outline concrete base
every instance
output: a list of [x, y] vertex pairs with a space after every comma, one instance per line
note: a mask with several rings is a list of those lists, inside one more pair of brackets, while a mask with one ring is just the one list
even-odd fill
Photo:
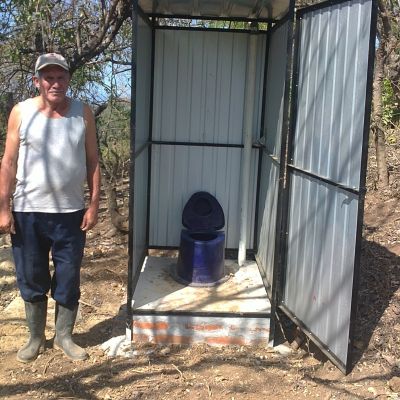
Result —
[[162, 257], [146, 257], [133, 298], [133, 328], [132, 335], [134, 341], [170, 344], [183, 344], [203, 342], [214, 345], [234, 344], [243, 345], [259, 343], [268, 344], [270, 313], [270, 305], [256, 262], [249, 262], [241, 268], [231, 260], [226, 260], [225, 268], [228, 279], [220, 284], [212, 287], [199, 287], [185, 286], [173, 279], [173, 270], [177, 259]]

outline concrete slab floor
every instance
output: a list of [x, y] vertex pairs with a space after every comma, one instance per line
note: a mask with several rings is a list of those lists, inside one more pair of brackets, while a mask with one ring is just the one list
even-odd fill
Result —
[[133, 298], [133, 308], [137, 309], [163, 312], [174, 311], [244, 313], [255, 313], [266, 314], [270, 313], [270, 304], [256, 262], [248, 261], [245, 266], [240, 267], [232, 260], [225, 260], [225, 273], [229, 275], [229, 279], [218, 285], [210, 287], [196, 287], [186, 286], [176, 281], [171, 275], [177, 259], [168, 257], [157, 257], [149, 256], [145, 260]]

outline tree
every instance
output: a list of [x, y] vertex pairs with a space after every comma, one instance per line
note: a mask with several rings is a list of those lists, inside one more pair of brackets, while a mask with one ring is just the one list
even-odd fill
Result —
[[[371, 127], [374, 137], [377, 162], [378, 180], [378, 186], [385, 187], [389, 187], [389, 178], [386, 151], [386, 137], [385, 133], [388, 125], [395, 123], [394, 114], [388, 115], [388, 107], [391, 111], [397, 102], [397, 110], [400, 102], [400, 28], [400, 4], [389, 0], [378, 0], [379, 11], [378, 24], [378, 45], [376, 50], [374, 80], [373, 95], [373, 110]], [[387, 99], [388, 92], [392, 93], [391, 100], [391, 104], [385, 103], [385, 95]]]
[[118, 206], [117, 197], [124, 199], [128, 197], [123, 195], [117, 196], [117, 188], [122, 187], [128, 175], [128, 171], [130, 156], [130, 100], [116, 99], [113, 103], [112, 107], [108, 107], [102, 112], [97, 120], [101, 165], [105, 180], [104, 186], [108, 201], [108, 208], [112, 222], [115, 228], [124, 233], [128, 233], [127, 218], [120, 210], [127, 208]]

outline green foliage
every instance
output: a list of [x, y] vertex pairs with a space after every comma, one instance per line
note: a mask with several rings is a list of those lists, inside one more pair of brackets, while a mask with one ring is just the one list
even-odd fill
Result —
[[396, 96], [395, 96], [391, 82], [387, 77], [383, 81], [383, 88], [382, 101], [383, 109], [382, 122], [386, 127], [390, 127], [395, 125], [395, 123], [399, 121], [399, 105], [396, 101]]
[[13, 101], [12, 94], [8, 93], [0, 97], [0, 154], [3, 154], [6, 136], [8, 117], [9, 114], [11, 110]]

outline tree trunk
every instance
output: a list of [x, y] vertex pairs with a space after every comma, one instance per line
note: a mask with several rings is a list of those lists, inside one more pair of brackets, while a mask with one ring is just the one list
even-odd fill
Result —
[[378, 181], [378, 187], [383, 188], [387, 188], [389, 185], [389, 180], [386, 156], [385, 134], [382, 123], [383, 108], [382, 103], [382, 93], [384, 70], [384, 43], [382, 39], [376, 53], [376, 59], [374, 80], [373, 87], [373, 104], [372, 127], [374, 138], [376, 154]]
[[112, 225], [119, 231], [123, 233], [128, 233], [128, 218], [125, 216], [120, 214], [119, 209], [117, 202], [116, 190], [114, 186], [106, 179], [104, 183], [103, 182], [105, 192], [107, 197], [108, 205], [108, 209], [110, 216]]

